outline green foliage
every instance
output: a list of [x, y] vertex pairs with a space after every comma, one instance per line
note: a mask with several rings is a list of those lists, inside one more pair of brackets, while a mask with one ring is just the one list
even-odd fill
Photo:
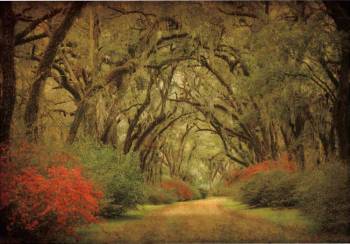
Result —
[[321, 168], [303, 172], [296, 174], [290, 174], [279, 171], [274, 171], [258, 174], [242, 185], [240, 195], [244, 203], [257, 207], [287, 207], [296, 206], [300, 208], [305, 215], [310, 217], [314, 222], [318, 224], [318, 228], [323, 231], [340, 233], [345, 232], [350, 221], [348, 217], [350, 210], [350, 203], [346, 200], [349, 194], [349, 190], [347, 186], [347, 173], [345, 166], [337, 163], [325, 165]]
[[175, 191], [169, 191], [162, 188], [158, 186], [147, 186], [145, 192], [145, 200], [147, 203], [159, 205], [157, 204], [168, 204], [176, 202], [178, 199]]
[[298, 199], [300, 207], [305, 214], [309, 216], [318, 223], [321, 230], [333, 232], [345, 232], [350, 220], [348, 213], [350, 212], [350, 204], [347, 200], [349, 195], [349, 189], [347, 185], [347, 175], [346, 167], [337, 163], [328, 165], [320, 169], [305, 173], [299, 180], [296, 189], [296, 195]]
[[297, 202], [294, 196], [294, 191], [296, 183], [296, 176], [280, 171], [272, 171], [261, 173], [256, 175], [246, 182], [241, 188], [241, 194], [243, 202], [253, 206], [260, 207], [288, 207], [295, 206]]
[[134, 207], [143, 200], [143, 177], [138, 166], [137, 161], [135, 161], [136, 156], [132, 155], [128, 155], [121, 158], [117, 164], [112, 170], [110, 167], [109, 172], [106, 172], [106, 177], [110, 177], [110, 181], [107, 188], [107, 192], [111, 194], [110, 197], [113, 201], [114, 204], [119, 204], [126, 207]]
[[190, 188], [192, 192], [192, 200], [196, 200], [201, 199], [203, 198], [201, 193], [199, 189], [195, 186], [191, 185]]
[[124, 155], [111, 147], [98, 144], [88, 140], [83, 140], [74, 144], [71, 150], [73, 150], [81, 159], [88, 172], [88, 175], [97, 183], [98, 183], [105, 193], [105, 201], [106, 209], [101, 213], [108, 213], [110, 209], [111, 218], [113, 216], [122, 214], [128, 208], [134, 207], [138, 204], [143, 202], [144, 196], [144, 183], [143, 176], [139, 168], [138, 159], [138, 155], [132, 153]]
[[202, 199], [208, 198], [207, 197], [209, 193], [208, 189], [204, 187], [199, 187], [198, 190]]
[[104, 204], [104, 207], [101, 209], [100, 214], [102, 216], [106, 218], [116, 218], [124, 214], [125, 214], [126, 210], [122, 205], [113, 204], [111, 203], [107, 203], [109, 204]]
[[192, 200], [204, 199], [207, 198], [208, 194], [208, 189], [202, 186], [192, 185], [190, 186], [192, 193]]
[[289, 209], [285, 208], [281, 209], [271, 208], [251, 208], [250, 206], [234, 200], [228, 199], [225, 203], [225, 207], [229, 208], [238, 212], [242, 214], [254, 217], [265, 219], [276, 224], [280, 226], [288, 226], [292, 227], [297, 225], [302, 226], [309, 227], [313, 227], [314, 223], [304, 216], [300, 210], [296, 209]]

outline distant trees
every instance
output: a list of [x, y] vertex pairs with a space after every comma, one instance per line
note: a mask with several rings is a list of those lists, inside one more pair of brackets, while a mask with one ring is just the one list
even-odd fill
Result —
[[[36, 64], [28, 70], [35, 73], [29, 94], [22, 90], [20, 95], [25, 104], [24, 118], [26, 133], [33, 141], [39, 137], [39, 108], [47, 107], [43, 98], [43, 89], [49, 78], [53, 78], [57, 86], [51, 89], [65, 91], [66, 100], [73, 104], [72, 112], [59, 107], [53, 110], [66, 119], [61, 134], [71, 145], [83, 132], [103, 143], [122, 149], [125, 154], [131, 151], [140, 153], [140, 167], [147, 171], [159, 164], [172, 141], [164, 139], [177, 123], [190, 122], [197, 128], [190, 133], [212, 133], [221, 140], [220, 147], [231, 161], [244, 167], [269, 159], [276, 159], [285, 149], [301, 168], [307, 167], [307, 162], [322, 163], [333, 157], [338, 150], [342, 158], [347, 157], [347, 107], [347, 67], [346, 58], [338, 60], [340, 54], [347, 56], [346, 38], [342, 38], [341, 44], [326, 12], [333, 18], [338, 29], [348, 33], [346, 24], [347, 12], [340, 10], [346, 5], [316, 2], [291, 4], [260, 3], [216, 3], [212, 9], [198, 3], [175, 17], [168, 14], [162, 6], [155, 7], [116, 3], [91, 4], [82, 12], [83, 4], [74, 3], [68, 7], [58, 4], [50, 11], [44, 7], [37, 18], [30, 17], [33, 5], [26, 9], [15, 6], [15, 18], [19, 19], [18, 32], [13, 34], [13, 50], [16, 45], [18, 52], [12, 56], [2, 53], [2, 58], [23, 59]], [[4, 109], [4, 124], [8, 123], [14, 100], [12, 94], [6, 101], [9, 109]], [[3, 8], [2, 24], [9, 12]], [[50, 42], [46, 45], [36, 44], [43, 39]], [[12, 73], [10, 68], [2, 69], [2, 73]], [[215, 11], [218, 16], [210, 15], [209, 11]], [[88, 37], [86, 42], [81, 41], [84, 36]], [[7, 80], [14, 76], [5, 75]], [[185, 6], [174, 5], [177, 9]], [[6, 61], [2, 65], [12, 65]], [[115, 29], [116, 22], [120, 29]]]

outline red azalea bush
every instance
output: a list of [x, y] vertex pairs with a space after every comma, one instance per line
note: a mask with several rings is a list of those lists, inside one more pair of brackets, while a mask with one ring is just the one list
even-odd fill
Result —
[[275, 170], [292, 173], [292, 172], [296, 172], [297, 168], [297, 166], [295, 162], [288, 159], [288, 155], [287, 154], [283, 154], [278, 160], [267, 160], [250, 166], [239, 170], [235, 170], [226, 176], [226, 185], [230, 185], [235, 182], [239, 180], [247, 180], [251, 178], [253, 176], [259, 173]]
[[174, 191], [176, 194], [179, 200], [183, 201], [190, 200], [192, 199], [193, 195], [193, 193], [190, 186], [183, 181], [181, 180], [166, 180], [161, 183], [161, 188], [167, 191]]
[[40, 166], [40, 161], [50, 155], [42, 154], [34, 155], [35, 147], [25, 143], [14, 150], [11, 150], [1, 157], [0, 162], [0, 210], [2, 217], [1, 224], [6, 226], [6, 230], [7, 234], [12, 234], [26, 238], [36, 238], [42, 240], [55, 236], [55, 234], [66, 235], [74, 235], [74, 229], [77, 225], [94, 222], [96, 219], [94, 214], [98, 212], [99, 204], [99, 200], [103, 194], [95, 190], [93, 184], [82, 176], [81, 168], [75, 166], [71, 167], [71, 157], [62, 153], [51, 155], [52, 164], [46, 163]]

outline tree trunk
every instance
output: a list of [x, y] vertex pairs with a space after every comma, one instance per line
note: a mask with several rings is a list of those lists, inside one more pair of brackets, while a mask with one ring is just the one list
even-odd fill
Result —
[[[350, 40], [349, 36], [347, 36], [346, 41], [344, 41], [342, 49], [342, 56], [340, 76], [339, 83], [339, 87], [337, 91], [337, 99], [335, 109], [334, 117], [336, 132], [339, 142], [339, 156], [341, 161], [345, 163], [347, 167], [348, 186], [348, 190], [350, 193], [350, 85], [349, 81], [350, 75]], [[348, 235], [350, 233], [350, 223], [347, 228]], [[350, 201], [350, 194], [348, 194], [348, 201]], [[350, 211], [348, 211], [347, 215], [350, 216]], [[349, 30], [346, 34], [350, 35]], [[347, 24], [349, 25], [349, 21]]]
[[94, 4], [89, 6], [89, 69], [92, 80], [94, 80], [96, 76], [96, 70], [98, 62], [98, 54], [97, 56], [99, 46], [100, 26], [99, 22], [98, 9], [99, 8], [98, 4]]
[[[335, 123], [335, 128], [339, 143], [339, 148], [338, 150], [340, 159], [347, 165], [348, 181], [348, 188], [350, 192], [350, 79], [350, 24], [349, 26], [350, 18], [350, 2], [324, 2], [330, 15], [334, 20], [338, 30], [343, 32], [347, 35], [342, 39], [342, 51], [340, 72], [339, 79], [339, 85], [337, 88], [337, 98], [334, 111], [333, 120]], [[347, 230], [350, 235], [350, 225], [349, 223]], [[350, 202], [350, 196], [348, 193], [348, 199]], [[345, 213], [349, 216], [350, 212]]]
[[278, 136], [276, 131], [275, 126], [273, 122], [271, 122], [269, 126], [270, 144], [270, 151], [271, 157], [273, 160], [277, 160], [279, 152], [278, 141]]
[[335, 106], [334, 119], [336, 131], [338, 137], [339, 143], [339, 157], [349, 165], [350, 165], [350, 84], [349, 80], [350, 76], [350, 27], [349, 23], [350, 19], [350, 2], [324, 2], [330, 15], [334, 20], [338, 30], [343, 32], [347, 35], [342, 39], [342, 51], [340, 72], [339, 81], [339, 85], [337, 88], [337, 100]]
[[14, 36], [15, 18], [14, 14], [12, 10], [12, 6], [11, 2], [0, 3], [0, 16], [1, 20], [0, 31], [0, 96], [1, 100], [0, 105], [0, 145], [4, 144], [5, 145], [9, 143], [10, 136], [10, 132], [12, 117], [16, 99], [16, 81], [14, 59], [14, 43], [15, 39]]
[[74, 119], [71, 125], [68, 136], [67, 141], [68, 144], [72, 144], [74, 141], [76, 137], [78, 130], [88, 106], [88, 104], [84, 99], [78, 107], [75, 113]]
[[165, 114], [160, 114], [162, 115], [157, 116], [148, 126], [140, 135], [136, 141], [134, 148], [134, 150], [135, 152], [139, 150], [142, 144], [145, 140], [149, 134], [151, 134], [154, 129], [160, 124], [164, 122], [167, 118]]
[[148, 85], [146, 96], [141, 106], [137, 109], [136, 113], [131, 121], [130, 121], [125, 140], [123, 150], [124, 154], [127, 154], [130, 150], [134, 141], [138, 135], [140, 131], [138, 129], [135, 133], [134, 131], [136, 128], [138, 124], [140, 118], [143, 113], [150, 104], [151, 100], [151, 93], [152, 87], [155, 82], [156, 77], [151, 77], [151, 78]]
[[57, 29], [53, 34], [46, 49], [43, 57], [39, 65], [37, 73], [37, 77], [33, 84], [30, 94], [29, 100], [26, 106], [24, 119], [26, 127], [26, 132], [28, 139], [36, 141], [38, 137], [38, 125], [39, 103], [41, 98], [45, 83], [46, 79], [49, 77], [52, 65], [60, 44], [61, 44], [73, 24], [75, 19], [79, 14], [82, 8], [85, 3], [81, 2], [73, 2], [68, 12], [63, 21]]
[[[336, 129], [337, 134], [339, 142], [339, 157], [350, 165], [350, 86], [349, 82], [350, 74], [350, 54], [349, 47], [343, 47], [342, 63], [341, 67], [340, 82], [337, 94], [337, 100], [335, 109], [334, 118]], [[350, 40], [348, 44], [350, 46]]]

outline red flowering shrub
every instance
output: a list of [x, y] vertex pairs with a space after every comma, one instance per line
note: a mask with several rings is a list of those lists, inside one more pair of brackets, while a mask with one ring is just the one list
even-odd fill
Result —
[[[74, 235], [74, 227], [80, 224], [94, 222], [96, 219], [94, 214], [98, 211], [98, 202], [102, 195], [100, 192], [95, 191], [93, 184], [82, 176], [80, 167], [66, 167], [69, 156], [61, 154], [52, 166], [39, 167], [36, 163], [31, 163], [35, 166], [30, 166], [31, 161], [38, 159], [27, 157], [30, 150], [23, 150], [24, 147], [18, 147], [14, 156], [14, 151], [9, 152], [7, 156], [3, 156], [0, 161], [0, 183], [1, 187], [0, 194], [0, 208], [1, 214], [7, 219], [2, 221], [6, 226], [7, 232], [17, 234], [31, 238], [39, 238], [42, 240], [55, 235], [53, 234]], [[24, 161], [18, 162], [19, 157]], [[55, 160], [54, 156], [51, 160]]]
[[297, 168], [297, 166], [295, 162], [291, 161], [288, 159], [288, 155], [284, 154], [276, 161], [272, 160], [267, 160], [248, 167], [243, 169], [232, 171], [226, 178], [226, 185], [229, 185], [233, 183], [238, 180], [246, 180], [257, 174], [262, 172], [266, 172], [274, 170], [277, 170], [287, 172], [295, 172]]
[[191, 200], [193, 196], [193, 193], [189, 185], [187, 185], [184, 181], [180, 180], [166, 180], [168, 181], [163, 181], [161, 184], [161, 188], [167, 191], [174, 191], [176, 194], [179, 200], [183, 201], [187, 200]]

